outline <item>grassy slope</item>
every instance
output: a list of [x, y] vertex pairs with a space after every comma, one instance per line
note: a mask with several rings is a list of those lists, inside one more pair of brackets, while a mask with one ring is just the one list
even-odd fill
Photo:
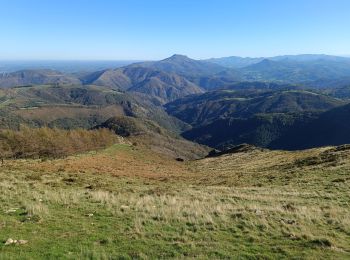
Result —
[[9, 238], [29, 240], [28, 244], [6, 246], [0, 243], [0, 258], [71, 258], [142, 258], [179, 257], [221, 258], [234, 256], [245, 258], [253, 257], [276, 258], [350, 258], [350, 197], [349, 150], [335, 151], [326, 148], [297, 152], [272, 151], [241, 153], [183, 163], [169, 160], [140, 147], [133, 147], [126, 145], [115, 145], [109, 149], [52, 161], [25, 160], [7, 161], [0, 171], [0, 242]]

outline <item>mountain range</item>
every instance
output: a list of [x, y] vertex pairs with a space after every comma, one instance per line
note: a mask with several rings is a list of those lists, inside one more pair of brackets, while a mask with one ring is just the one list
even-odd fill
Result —
[[[256, 81], [299, 84], [311, 87], [330, 87], [350, 84], [350, 58], [325, 55], [294, 55], [279, 56], [268, 58], [250, 58], [232, 57], [204, 60], [195, 60], [183, 55], [174, 55], [163, 60], [134, 63], [117, 69], [108, 69], [94, 72], [76, 73], [66, 73], [50, 70], [25, 70], [16, 72], [0, 74], [0, 87], [18, 86], [22, 85], [55, 83], [62, 84], [92, 84], [96, 81], [96, 83], [122, 89], [126, 89], [139, 83], [142, 85], [144, 80], [146, 85], [150, 77], [155, 78], [164, 77], [165, 73], [169, 73], [166, 77], [181, 77], [192, 83], [205, 90], [210, 90], [224, 87], [231, 84], [244, 81]], [[172, 85], [168, 78], [162, 85]], [[151, 75], [149, 75], [157, 72], [161, 75]], [[188, 82], [182, 84], [188, 84]]]
[[[350, 58], [322, 55], [279, 56], [268, 58], [248, 58], [232, 57], [204, 60], [195, 60], [183, 55], [177, 54], [163, 60], [139, 62], [116, 68], [105, 69], [97, 71], [64, 72], [47, 69], [34, 69], [0, 74], [0, 128], [18, 128], [22, 123], [34, 126], [47, 126], [69, 129], [81, 127], [90, 128], [101, 126], [112, 128], [118, 126], [119, 132], [128, 131], [131, 125], [142, 126], [156, 124], [165, 131], [154, 131], [154, 126], [145, 131], [152, 134], [143, 135], [143, 140], [148, 139], [170, 140], [171, 132], [177, 137], [171, 141], [173, 147], [182, 147], [174, 143], [179, 142], [186, 145], [181, 137], [219, 149], [226, 149], [243, 142], [275, 149], [297, 149], [350, 142], [347, 137], [347, 114], [350, 95]], [[183, 154], [178, 150], [172, 155]], [[128, 117], [121, 121], [120, 117]]]
[[312, 62], [321, 60], [328, 61], [335, 61], [348, 63], [350, 61], [350, 57], [334, 56], [330, 55], [318, 54], [303, 54], [299, 55], [285, 55], [270, 57], [260, 57], [256, 58], [246, 57], [233, 56], [220, 58], [213, 58], [204, 60], [210, 62], [226, 67], [237, 68], [241, 68], [258, 63], [266, 59], [274, 61], [283, 61], [306, 62]]

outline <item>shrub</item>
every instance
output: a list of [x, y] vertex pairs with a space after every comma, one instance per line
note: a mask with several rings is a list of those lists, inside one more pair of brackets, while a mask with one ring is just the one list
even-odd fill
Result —
[[40, 158], [55, 157], [53, 158], [63, 157], [77, 153], [104, 148], [111, 145], [117, 141], [117, 136], [112, 132], [106, 129], [90, 130], [76, 129], [78, 130], [69, 130], [53, 129], [45, 127], [41, 128], [37, 128], [21, 127], [20, 131], [6, 130], [0, 130], [0, 158]]

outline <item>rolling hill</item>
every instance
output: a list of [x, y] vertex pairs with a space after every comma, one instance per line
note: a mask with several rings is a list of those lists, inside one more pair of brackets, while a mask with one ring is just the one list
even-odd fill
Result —
[[80, 80], [73, 76], [56, 71], [50, 70], [44, 69], [46, 70], [24, 70], [15, 72], [7, 73], [0, 73], [0, 88], [4, 88], [16, 86], [35, 85], [51, 84], [72, 85], [76, 85], [81, 84]]
[[298, 55], [284, 55], [269, 57], [260, 57], [256, 58], [250, 57], [244, 57], [234, 56], [218, 58], [213, 58], [205, 60], [206, 61], [214, 63], [226, 67], [237, 68], [241, 68], [258, 63], [266, 59], [274, 61], [285, 61], [290, 60], [288, 61], [303, 62], [312, 62], [321, 60], [325, 61], [350, 63], [350, 58], [348, 57], [337, 56], [321, 54], [300, 54]]
[[245, 90], [219, 90], [197, 95], [192, 95], [167, 104], [165, 106], [168, 113], [194, 126], [204, 125], [210, 123], [219, 118], [249, 118], [255, 114], [268, 113], [295, 113], [308, 111], [310, 112], [325, 111], [334, 107], [346, 104], [347, 101], [308, 91], [300, 90], [280, 90], [249, 89]]
[[350, 143], [350, 126], [349, 121], [350, 109], [350, 105], [348, 104], [323, 112], [313, 112], [274, 114], [261, 114], [246, 118], [225, 118], [215, 120], [208, 124], [196, 127], [183, 133], [183, 136], [187, 139], [220, 149], [226, 149], [234, 145], [242, 143], [247, 143], [263, 147], [267, 147], [272, 149], [295, 150], [307, 149], [317, 147], [346, 144]]
[[307, 84], [316, 87], [323, 85], [320, 85], [323, 80], [336, 80], [347, 77], [350, 73], [350, 60], [345, 58], [340, 60], [326, 59], [297, 59], [285, 58], [283, 59], [273, 60], [269, 59], [265, 59], [258, 63], [240, 69], [240, 72], [245, 80], [262, 81], [273, 81], [287, 83], [292, 83]]
[[0, 89], [0, 112], [3, 116], [0, 127], [18, 128], [19, 124], [24, 123], [37, 126], [41, 126], [45, 125], [66, 128], [76, 128], [78, 127], [89, 128], [102, 123], [110, 117], [121, 115], [134, 116], [153, 120], [165, 128], [170, 129], [176, 132], [189, 127], [186, 124], [164, 112], [160, 106], [156, 106], [151, 98], [140, 93], [130, 94], [111, 89], [106, 87], [90, 85], [82, 86], [69, 86], [38, 85], [38, 86], [9, 88], [5, 89]]
[[[185, 131], [182, 135], [187, 139], [220, 149], [225, 149], [241, 143], [247, 143], [263, 147], [278, 149], [300, 149], [316, 147], [326, 145], [338, 145], [350, 142], [347, 138], [347, 127], [341, 127], [341, 123], [346, 125], [347, 120], [345, 112], [349, 101], [318, 93], [304, 90], [283, 87], [274, 89], [263, 88], [267, 85], [258, 83], [257, 88], [217, 90], [197, 95], [193, 95], [168, 103], [165, 107], [168, 113], [193, 126], [193, 129]], [[339, 128], [344, 130], [335, 130]]]
[[261, 62], [264, 58], [255, 58], [245, 57], [233, 56], [229, 56], [231, 57], [213, 58], [209, 59], [205, 60], [205, 61], [214, 63], [225, 67], [238, 69], [240, 68], [247, 67], [247, 66]]
[[190, 59], [186, 56], [177, 54], [170, 57], [160, 61], [137, 63], [129, 66], [132, 67], [146, 67], [155, 69], [171, 73], [175, 73], [186, 78], [188, 80], [205, 89], [211, 89], [224, 86], [228, 84], [231, 84], [240, 80], [240, 74], [236, 70], [230, 69], [224, 67], [207, 61]]
[[190, 94], [203, 93], [202, 89], [193, 83], [178, 75], [150, 68], [132, 66], [113, 70], [109, 70], [98, 73], [95, 73], [84, 78], [83, 81], [91, 84], [103, 86], [126, 91], [143, 93], [153, 97], [158, 98], [160, 102], [164, 103]]
[[177, 74], [180, 75], [190, 77], [206, 76], [215, 74], [225, 70], [225, 68], [221, 66], [205, 61], [197, 60], [192, 59], [184, 55], [175, 54], [175, 55], [159, 61], [137, 63], [130, 66], [137, 66], [153, 68], [159, 70]]
[[279, 147], [282, 142], [283, 148], [288, 150], [305, 149], [315, 147], [346, 144], [350, 143], [350, 105], [345, 105], [325, 112], [313, 120], [304, 124], [295, 126], [289, 130], [286, 134], [271, 144], [271, 148]]
[[160, 126], [153, 121], [145, 119], [125, 116], [117, 116], [109, 119], [105, 122], [95, 127], [96, 129], [105, 128], [110, 129], [120, 136], [127, 137], [128, 140], [138, 146], [142, 146], [164, 156], [167, 156], [173, 158], [180, 158], [183, 160], [192, 160], [202, 158], [208, 154], [209, 148], [189, 141], [170, 131]]
[[278, 140], [296, 126], [303, 125], [317, 117], [317, 113], [306, 113], [286, 114], [262, 114], [256, 115], [246, 118], [224, 118], [215, 120], [207, 124], [199, 126], [184, 132], [182, 136], [189, 140], [213, 147], [220, 150], [225, 150], [231, 147], [239, 144], [246, 143], [262, 147], [271, 147], [273, 143], [273, 148], [278, 149], [285, 149], [285, 143], [276, 141]]

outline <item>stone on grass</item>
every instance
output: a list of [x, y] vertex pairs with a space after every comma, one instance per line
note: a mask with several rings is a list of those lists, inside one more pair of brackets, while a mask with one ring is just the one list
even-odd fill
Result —
[[7, 241], [5, 243], [5, 245], [10, 245], [15, 243], [16, 242], [12, 239], [11, 238], [7, 239]]
[[28, 241], [26, 240], [15, 240], [11, 238], [10, 238], [6, 240], [5, 245], [9, 245], [16, 244], [23, 245], [28, 243]]

